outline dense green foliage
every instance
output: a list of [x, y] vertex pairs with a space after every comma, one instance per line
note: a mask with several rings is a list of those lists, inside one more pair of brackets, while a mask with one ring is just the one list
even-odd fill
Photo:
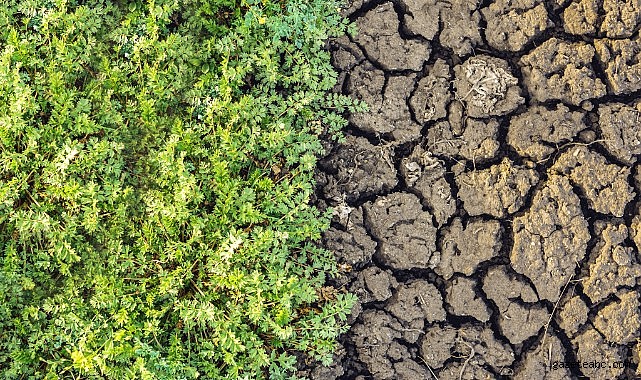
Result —
[[0, 372], [4, 379], [179, 379], [290, 378], [295, 360], [292, 350], [305, 350], [325, 362], [330, 361], [335, 339], [354, 300], [350, 294], [326, 300], [316, 295], [326, 276], [337, 271], [332, 254], [311, 244], [328, 225], [329, 216], [308, 205], [317, 155], [322, 149], [317, 136], [323, 132], [335, 136], [345, 123], [340, 113], [362, 108], [345, 97], [327, 94], [337, 80], [322, 45], [327, 37], [344, 33], [347, 27], [334, 0], [137, 0], [8, 0], [0, 5], [0, 342]]

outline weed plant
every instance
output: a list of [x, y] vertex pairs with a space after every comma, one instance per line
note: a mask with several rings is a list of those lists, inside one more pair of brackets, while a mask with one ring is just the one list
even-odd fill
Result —
[[0, 369], [3, 379], [294, 379], [295, 351], [304, 351], [329, 364], [337, 335], [346, 329], [344, 322], [355, 298], [347, 293], [326, 301], [316, 294], [327, 276], [337, 272], [332, 253], [312, 244], [329, 225], [329, 215], [309, 205], [316, 159], [322, 151], [318, 136], [324, 133], [339, 139], [345, 112], [364, 110], [362, 104], [328, 92], [337, 80], [323, 45], [328, 37], [344, 34], [348, 27], [335, 0], [7, 0], [0, 5]]

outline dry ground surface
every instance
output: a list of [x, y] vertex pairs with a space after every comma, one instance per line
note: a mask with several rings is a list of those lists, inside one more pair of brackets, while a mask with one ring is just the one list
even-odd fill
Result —
[[[359, 35], [331, 41], [330, 48], [341, 79], [337, 90], [368, 102], [370, 112], [351, 116], [345, 144], [333, 146], [318, 171], [318, 205], [336, 210], [331, 229], [324, 235], [323, 244], [337, 253], [343, 273], [329, 283], [327, 297], [334, 289], [356, 293], [361, 298], [349, 321], [353, 326], [343, 340], [334, 365], [328, 368], [312, 366], [300, 372], [314, 379], [570, 379], [632, 379], [639, 376], [641, 261], [641, 197], [641, 35], [641, 2], [637, 0], [416, 0], [378, 1], [356, 0], [345, 13], [359, 27]], [[552, 368], [555, 362], [604, 362], [606, 368]], [[627, 361], [627, 368], [615, 368], [618, 361]]]

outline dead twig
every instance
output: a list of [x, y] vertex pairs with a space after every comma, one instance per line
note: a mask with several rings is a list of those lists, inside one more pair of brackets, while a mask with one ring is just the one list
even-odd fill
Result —
[[545, 341], [547, 334], [548, 329], [554, 316], [555, 312], [559, 305], [568, 287], [574, 276], [573, 274], [568, 280], [563, 288], [558, 300], [557, 301], [554, 306], [552, 311], [550, 317], [547, 322], [543, 333], [543, 338], [541, 344], [542, 346], [545, 342]]
[[439, 380], [438, 378], [433, 371], [430, 366], [422, 356], [418, 356], [418, 357], [425, 365], [428, 369], [434, 379], [435, 380]]
[[463, 375], [466, 368], [466, 367], [475, 354], [475, 351], [473, 346], [462, 340], [460, 341], [471, 349], [470, 353], [465, 361], [462, 366], [459, 375], [459, 380], [462, 380]]

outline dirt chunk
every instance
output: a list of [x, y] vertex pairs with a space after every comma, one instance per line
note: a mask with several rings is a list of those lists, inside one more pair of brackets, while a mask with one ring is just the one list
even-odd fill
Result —
[[480, 13], [478, 12], [479, 0], [455, 2], [443, 0], [401, 0], [407, 12], [403, 17], [403, 22], [408, 31], [412, 34], [421, 36], [430, 41], [434, 39], [439, 30], [439, 23], [442, 29], [438, 40], [444, 47], [452, 49], [455, 54], [462, 56], [469, 54], [476, 45], [482, 44], [482, 39], [479, 31]]
[[399, 142], [405, 142], [420, 138], [421, 126], [412, 120], [407, 101], [414, 83], [415, 75], [397, 76], [392, 76], [386, 81], [383, 71], [377, 70], [369, 63], [364, 63], [355, 67], [348, 78], [346, 89], [348, 93], [368, 104], [369, 112], [351, 114], [349, 119], [355, 127], [365, 132], [377, 135], [386, 134], [391, 134], [393, 138]]
[[358, 46], [349, 40], [348, 36], [342, 36], [330, 41], [330, 48], [332, 51], [332, 56], [331, 60], [332, 64], [338, 71], [338, 76], [336, 85], [334, 87], [333, 92], [340, 93], [342, 90], [344, 83], [349, 71], [358, 64], [362, 63], [366, 59]]
[[436, 249], [436, 229], [432, 223], [432, 215], [424, 211], [416, 195], [405, 193], [394, 193], [388, 196], [378, 198], [375, 202], [369, 202], [365, 205], [366, 217], [366, 222], [370, 227], [370, 231], [380, 243], [378, 254], [385, 264], [397, 269], [426, 268], [434, 268], [440, 260], [440, 256]]
[[554, 361], [562, 361], [565, 356], [565, 350], [560, 340], [555, 336], [548, 333], [546, 339], [524, 354], [522, 361], [516, 366], [516, 370], [513, 378], [516, 380], [532, 380], [536, 379], [553, 380], [563, 380], [573, 378], [570, 372], [566, 367], [558, 368], [553, 368]]
[[641, 102], [637, 102], [634, 106], [630, 106], [620, 103], [612, 103], [599, 106], [598, 112], [599, 116], [599, 125], [604, 140], [604, 144], [608, 151], [627, 164], [632, 164], [637, 161], [635, 156], [641, 154], [641, 123], [639, 123], [641, 114]]
[[632, 342], [638, 337], [641, 327], [641, 318], [639, 297], [639, 293], [635, 291], [628, 291], [620, 296], [618, 301], [611, 303], [600, 310], [595, 318], [594, 325], [597, 330], [602, 333], [607, 340], [612, 343], [625, 344]]
[[630, 174], [630, 168], [608, 163], [604, 156], [591, 151], [585, 146], [574, 146], [559, 157], [557, 161], [549, 170], [569, 177], [574, 183], [580, 187], [588, 201], [589, 206], [592, 210], [602, 213], [622, 217], [626, 206], [635, 196], [633, 189], [628, 183], [628, 178]]
[[344, 5], [341, 10], [341, 16], [342, 14], [345, 18], [346, 17], [354, 13], [364, 6], [363, 5], [368, 1], [366, 0], [351, 0], [351, 1]]
[[469, 58], [462, 64], [455, 67], [455, 78], [456, 98], [465, 103], [467, 115], [477, 118], [505, 115], [511, 112], [524, 102], [524, 98], [520, 96], [520, 88], [517, 80], [510, 72], [509, 66], [504, 60], [484, 55], [480, 55]]
[[552, 25], [542, 0], [500, 0], [492, 3], [489, 7], [482, 9], [482, 13], [487, 21], [486, 34], [486, 38], [489, 44], [496, 49], [515, 52], [521, 50], [525, 45]]
[[447, 4], [441, 0], [429, 0], [425, 1], [419, 0], [403, 0], [402, 2], [407, 10], [407, 13], [403, 15], [403, 21], [405, 26], [412, 34], [419, 35], [430, 41], [434, 39], [439, 29], [439, 24], [441, 8]]
[[457, 330], [450, 327], [443, 328], [437, 325], [435, 325], [426, 329], [425, 334], [422, 339], [420, 353], [421, 357], [430, 368], [435, 369], [441, 368], [450, 357], [450, 350], [457, 338]]
[[441, 155], [453, 158], [463, 158], [480, 164], [496, 156], [500, 145], [497, 140], [497, 135], [499, 127], [499, 123], [494, 119], [482, 120], [467, 118], [461, 123], [461, 127], [455, 128], [453, 126], [458, 124], [454, 121], [447, 122], [447, 121], [440, 122], [429, 128], [427, 135], [427, 143], [428, 151], [436, 155]]
[[442, 28], [439, 39], [442, 46], [452, 49], [457, 56], [464, 56], [472, 53], [474, 47], [483, 43], [480, 33], [479, 24], [481, 20], [481, 15], [478, 9], [480, 4], [480, 0], [470, 0], [466, 1], [443, 1], [443, 6], [440, 11]]
[[337, 229], [333, 227], [323, 233], [323, 243], [326, 248], [334, 252], [337, 258], [340, 263], [346, 263], [353, 267], [357, 268], [370, 261], [376, 249], [376, 242], [368, 235], [363, 222], [363, 212], [360, 206], [349, 213], [349, 230], [347, 231]]
[[402, 380], [425, 379], [429, 379], [430, 374], [426, 368], [415, 361], [406, 359], [394, 364], [396, 375], [396, 379]]
[[455, 218], [450, 226], [442, 228], [442, 236], [439, 240], [439, 245], [442, 251], [441, 255], [441, 259], [435, 271], [446, 279], [451, 278], [454, 273], [461, 273], [469, 276], [473, 274], [481, 262], [488, 260], [495, 256], [499, 253], [501, 245], [501, 238], [503, 230], [498, 221], [490, 221], [476, 220], [470, 221], [464, 228], [460, 218]]
[[410, 357], [409, 353], [406, 348], [394, 340], [401, 338], [401, 324], [391, 316], [383, 311], [371, 310], [366, 310], [362, 316], [362, 322], [354, 325], [353, 330], [354, 341], [359, 360], [364, 363], [368, 370], [378, 379], [393, 379], [395, 375], [394, 366], [392, 361], [392, 357]]
[[548, 179], [544, 187], [535, 194], [531, 207], [521, 216], [514, 218], [513, 225], [513, 236], [514, 242], [510, 257], [514, 269], [530, 278], [534, 284], [540, 297], [555, 302], [559, 299], [561, 290], [574, 273], [577, 262], [584, 257], [590, 236], [587, 223], [582, 214], [580, 206], [579, 198], [573, 191], [568, 179], [564, 177], [552, 174]]
[[606, 94], [605, 84], [597, 77], [591, 65], [595, 52], [594, 47], [582, 42], [572, 43], [560, 40], [556, 38], [551, 38], [536, 48], [529, 54], [522, 57], [520, 61], [526, 87], [536, 100], [540, 102], [556, 99], [575, 105], [579, 105], [585, 100], [602, 97]]
[[494, 378], [493, 374], [479, 365], [474, 363], [465, 365], [464, 362], [454, 362], [450, 363], [438, 373], [438, 380], [465, 380], [488, 379], [492, 379]]
[[456, 277], [452, 279], [447, 288], [446, 303], [450, 308], [450, 313], [460, 316], [471, 316], [482, 322], [486, 322], [490, 319], [490, 314], [484, 301], [476, 295], [474, 289], [476, 282], [472, 279], [465, 277]]
[[366, 59], [359, 47], [355, 44], [346, 36], [341, 36], [330, 41], [330, 44], [332, 51], [331, 61], [333, 66], [340, 72], [345, 72], [350, 70], [358, 64], [362, 63]]
[[[608, 344], [594, 328], [589, 328], [577, 337], [573, 339], [573, 343], [577, 348], [577, 361], [582, 362], [601, 362], [612, 363], [622, 361], [625, 356], [623, 350], [619, 347]], [[586, 368], [581, 368], [582, 373], [590, 379], [605, 380], [616, 379], [623, 372], [624, 368], [615, 368], [615, 366], [606, 366], [603, 368], [598, 368], [589, 366]]]
[[600, 5], [598, 0], [575, 0], [563, 11], [563, 25], [566, 32], [571, 34], [580, 35], [595, 35], [600, 24], [600, 14], [599, 16]]
[[512, 302], [517, 299], [523, 302], [532, 303], [539, 300], [533, 288], [528, 284], [509, 275], [504, 266], [496, 266], [489, 269], [483, 280], [483, 290], [487, 297], [495, 302], [499, 309], [507, 309]]
[[641, 44], [638, 37], [633, 39], [625, 39], [619, 40], [605, 39], [595, 40], [595, 45], [597, 54], [602, 63], [605, 67], [606, 75], [612, 87], [615, 94], [626, 94], [635, 91], [639, 89], [639, 73], [641, 70], [640, 56]]
[[361, 272], [362, 276], [364, 280], [364, 284], [371, 297], [368, 300], [382, 302], [393, 296], [393, 291], [399, 285], [393, 276], [390, 271], [381, 269], [375, 266], [371, 266]]
[[560, 310], [557, 318], [560, 326], [568, 336], [573, 336], [578, 332], [580, 327], [587, 321], [589, 309], [583, 300], [578, 296], [574, 296], [567, 301]]
[[378, 194], [391, 190], [397, 183], [396, 173], [390, 162], [389, 152], [371, 144], [363, 137], [346, 136], [346, 141], [336, 149], [335, 153], [319, 162], [320, 167], [331, 174], [325, 176], [323, 189], [324, 197], [339, 203], [344, 202], [350, 203], [367, 196]]
[[616, 40], [604, 39], [594, 41], [597, 55], [604, 69], [607, 80], [613, 94], [617, 95], [624, 94], [628, 94], [641, 89], [641, 41], [638, 36], [633, 39]]
[[431, 323], [437, 321], [444, 321], [446, 316], [441, 295], [435, 286], [423, 280], [418, 280], [411, 283], [399, 286], [396, 293], [390, 300], [388, 304], [388, 310], [403, 324], [406, 329], [404, 336], [406, 341], [413, 343], [417, 341], [424, 327], [425, 321]]
[[500, 218], [516, 212], [521, 208], [529, 191], [538, 181], [538, 174], [533, 170], [514, 165], [508, 158], [504, 158], [500, 164], [494, 165], [487, 169], [460, 173], [455, 177], [459, 190], [458, 196], [463, 202], [463, 206], [470, 216], [475, 216], [485, 214]]
[[422, 124], [426, 122], [444, 118], [447, 114], [447, 106], [450, 101], [449, 87], [451, 78], [448, 65], [444, 60], [438, 59], [428, 70], [428, 75], [419, 80], [415, 91], [410, 99], [410, 106], [414, 114], [417, 121]]
[[[637, 248], [637, 252], [641, 252], [641, 215], [636, 215], [633, 219], [631, 225], [631, 230], [630, 232], [632, 236], [632, 238]], [[641, 210], [637, 210], [637, 214], [641, 211]], [[640, 258], [641, 260], [641, 256], [637, 256]]]
[[[473, 326], [466, 326], [456, 329], [449, 327], [434, 326], [428, 329], [421, 343], [420, 355], [433, 370], [439, 370], [438, 379], [458, 379], [461, 373], [465, 379], [483, 379], [487, 377], [469, 377], [481, 373], [487, 373], [483, 367], [489, 366], [497, 372], [514, 362], [514, 354], [508, 345], [503, 344], [494, 338], [492, 330]], [[456, 361], [444, 366], [444, 364], [450, 357], [458, 359]], [[464, 362], [467, 363], [463, 369]]]
[[595, 221], [595, 233], [599, 236], [599, 240], [593, 250], [593, 255], [597, 257], [590, 266], [588, 278], [583, 280], [584, 291], [590, 298], [593, 303], [597, 303], [614, 293], [622, 286], [632, 287], [636, 285], [637, 279], [641, 277], [641, 266], [637, 261], [635, 249], [626, 245], [625, 241], [628, 237], [628, 227], [624, 224], [618, 224], [602, 221]]
[[583, 120], [584, 113], [571, 111], [564, 104], [557, 104], [552, 110], [542, 106], [533, 106], [524, 113], [514, 117], [510, 121], [507, 137], [507, 142], [521, 155], [540, 161], [545, 159], [555, 152], [558, 146], [571, 140], [581, 131], [587, 128]]
[[398, 16], [391, 2], [385, 2], [358, 18], [355, 23], [358, 29], [358, 33], [354, 40], [363, 47], [368, 57], [379, 64], [386, 70], [407, 70], [420, 71], [424, 62], [429, 59], [430, 48], [427, 42], [403, 39], [399, 34], [399, 21]]
[[545, 325], [550, 315], [543, 306], [538, 305], [524, 306], [524, 302], [531, 303], [539, 300], [532, 288], [527, 284], [520, 281], [515, 278], [511, 278], [503, 266], [490, 268], [483, 281], [483, 290], [486, 294], [497, 306], [500, 312], [498, 322], [502, 333], [511, 343], [516, 344], [522, 343], [526, 339], [537, 334], [541, 328]]
[[605, 13], [605, 17], [600, 30], [605, 33], [608, 38], [626, 38], [630, 37], [638, 30], [641, 19], [641, 3], [637, 0], [603, 0], [603, 6]]
[[415, 148], [410, 156], [403, 159], [400, 166], [400, 171], [406, 183], [410, 186], [419, 191], [421, 195], [435, 217], [438, 225], [440, 226], [446, 223], [456, 210], [456, 200], [452, 195], [451, 186], [444, 177], [446, 170], [442, 162], [426, 151], [419, 145]]

